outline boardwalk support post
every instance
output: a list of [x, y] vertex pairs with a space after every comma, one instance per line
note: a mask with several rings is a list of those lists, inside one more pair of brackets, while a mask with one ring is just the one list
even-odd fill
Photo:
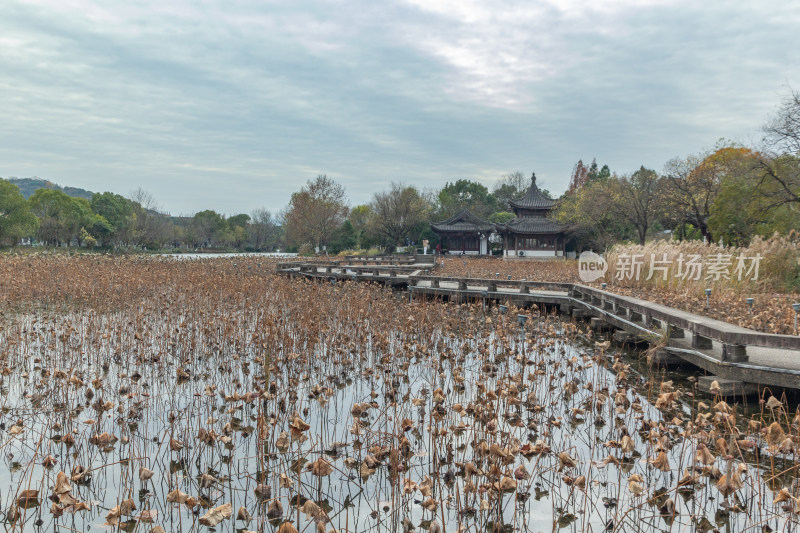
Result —
[[734, 344], [723, 344], [722, 351], [722, 362], [746, 362], [748, 359], [746, 352], [746, 348], [744, 345]]
[[711, 339], [693, 332], [692, 335], [692, 340], [691, 344], [692, 348], [697, 349], [711, 349], [713, 345]]
[[642, 314], [634, 311], [632, 309], [628, 308], [627, 310], [626, 308], [627, 319], [631, 322], [641, 322], [642, 320]]
[[668, 338], [672, 339], [675, 338], [684, 338], [685, 334], [684, 335], [684, 330], [678, 327], [672, 325], [668, 325]]

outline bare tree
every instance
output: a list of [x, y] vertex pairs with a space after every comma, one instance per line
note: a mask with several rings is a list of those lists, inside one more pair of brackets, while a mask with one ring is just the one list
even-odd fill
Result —
[[270, 211], [265, 208], [260, 208], [252, 211], [249, 227], [250, 237], [253, 247], [258, 250], [262, 250], [275, 247], [278, 239], [278, 224], [275, 218]]
[[800, 155], [800, 92], [790, 90], [790, 94], [785, 98], [782, 105], [775, 116], [764, 126], [765, 140], [769, 145], [778, 151], [796, 155]]
[[657, 216], [661, 197], [660, 191], [661, 179], [655, 171], [648, 169], [642, 167], [630, 176], [614, 177], [609, 180], [610, 192], [610, 201], [608, 207], [616, 216], [630, 223], [636, 230], [639, 243], [644, 246], [648, 230]]
[[426, 219], [430, 206], [415, 188], [392, 182], [390, 190], [375, 194], [370, 204], [371, 212], [369, 225], [374, 234], [378, 235], [385, 239], [388, 244], [404, 244], [404, 240]]
[[506, 185], [510, 186], [519, 191], [525, 191], [529, 185], [529, 179], [522, 171], [516, 170], [516, 171], [503, 175], [496, 185], [495, 188], [499, 186]]
[[761, 181], [759, 185], [759, 192], [769, 200], [768, 208], [789, 204], [794, 206], [800, 204], [800, 92], [790, 91], [777, 113], [767, 124], [764, 128], [766, 148], [761, 152], [759, 159], [759, 168], [761, 175]]
[[675, 210], [679, 212], [683, 220], [697, 228], [708, 242], [712, 241], [708, 221], [714, 201], [719, 193], [720, 185], [718, 177], [708, 168], [702, 168], [702, 163], [706, 156], [692, 155], [686, 158], [676, 158], [669, 160], [665, 166], [665, 172], [667, 179], [668, 193], [667, 200]]
[[510, 210], [510, 200], [517, 198], [528, 188], [530, 182], [522, 172], [518, 170], [511, 173], [504, 175], [496, 182], [492, 192], [494, 196], [501, 204], [505, 210]]
[[168, 214], [164, 213], [153, 195], [140, 187], [130, 193], [129, 198], [134, 204], [135, 208], [134, 222], [127, 240], [146, 246], [153, 246], [162, 245], [174, 235], [174, 229]]
[[139, 204], [143, 209], [154, 212], [160, 212], [161, 208], [153, 195], [149, 192], [140, 187], [130, 193], [129, 200]]

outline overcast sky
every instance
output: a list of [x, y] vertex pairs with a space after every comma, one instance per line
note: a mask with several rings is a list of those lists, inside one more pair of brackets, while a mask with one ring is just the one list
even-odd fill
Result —
[[791, 87], [800, 88], [800, 2], [786, 1], [556, 0], [520, 2], [499, 0], [231, 1], [138, 0], [131, 2], [68, 0], [0, 1], [0, 177], [43, 177], [60, 184], [125, 194], [141, 186], [173, 214], [187, 214], [210, 208], [230, 215], [264, 206], [278, 212], [305, 182], [323, 172], [344, 184], [351, 204], [365, 203], [393, 180], [432, 189], [459, 178], [476, 179], [491, 188], [499, 177], [514, 170], [535, 171], [542, 185], [555, 193], [565, 190], [574, 162], [596, 158], [617, 173], [628, 173], [643, 165], [660, 170], [668, 159], [710, 149], [722, 137], [749, 144], [759, 141], [761, 128]]

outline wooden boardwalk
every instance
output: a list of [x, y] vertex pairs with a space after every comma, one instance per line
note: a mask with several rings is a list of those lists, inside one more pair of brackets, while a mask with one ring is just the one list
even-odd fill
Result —
[[278, 271], [286, 275], [321, 279], [378, 282], [394, 287], [407, 289], [411, 296], [439, 297], [453, 301], [476, 301], [512, 303], [520, 307], [535, 305], [555, 306], [562, 312], [577, 318], [590, 318], [594, 327], [618, 331], [616, 338], [650, 339], [666, 337], [666, 351], [669, 357], [662, 357], [662, 363], [686, 361], [705, 370], [714, 377], [700, 380], [701, 388], [707, 388], [714, 379], [728, 392], [737, 394], [748, 389], [747, 384], [795, 389], [800, 389], [800, 336], [767, 334], [636, 298], [624, 296], [580, 284], [539, 282], [523, 280], [462, 278], [432, 275], [435, 265], [431, 257], [427, 262], [399, 262], [375, 261], [371, 264], [350, 261], [321, 263], [288, 262], [278, 265]]

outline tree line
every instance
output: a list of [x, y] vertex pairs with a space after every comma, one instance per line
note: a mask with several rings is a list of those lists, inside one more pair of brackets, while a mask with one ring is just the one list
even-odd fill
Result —
[[569, 188], [559, 200], [554, 217], [568, 226], [573, 244], [577, 249], [604, 249], [619, 241], [632, 241], [643, 245], [646, 240], [664, 232], [679, 240], [699, 239], [731, 245], [746, 246], [756, 236], [767, 238], [777, 233], [785, 235], [800, 230], [800, 92], [791, 91], [772, 118], [762, 128], [764, 134], [759, 146], [753, 147], [722, 140], [713, 149], [672, 159], [666, 163], [662, 173], [643, 167], [627, 175], [596, 171], [596, 164], [587, 169], [580, 160], [573, 170]]
[[251, 215], [243, 214], [227, 217], [212, 210], [201, 211], [190, 217], [173, 217], [161, 210], [152, 195], [139, 188], [127, 197], [110, 192], [96, 193], [90, 199], [70, 196], [62, 190], [43, 188], [37, 190], [26, 200], [17, 186], [6, 180], [0, 178], [0, 244], [8, 246], [28, 237], [45, 246], [79, 246], [91, 248], [124, 248], [157, 250], [167, 248], [204, 248], [271, 251], [281, 246], [280, 227], [275, 217], [267, 209], [257, 209]]
[[431, 231], [430, 223], [446, 219], [465, 209], [491, 222], [502, 223], [514, 217], [508, 201], [521, 195], [528, 189], [530, 182], [521, 171], [516, 171], [501, 177], [491, 192], [485, 185], [476, 181], [461, 179], [446, 183], [440, 190], [427, 190], [396, 182], [391, 183], [388, 189], [375, 193], [369, 203], [349, 207], [343, 186], [326, 175], [319, 175], [293, 194], [288, 205], [281, 215], [287, 245], [293, 250], [338, 252], [344, 250], [359, 250], [373, 248], [390, 250], [398, 246], [414, 245], [418, 247], [426, 239], [432, 247], [438, 242], [438, 236]]
[[[595, 160], [587, 165], [581, 159], [574, 165], [568, 189], [557, 199], [551, 216], [566, 227], [569, 248], [579, 251], [586, 249], [605, 249], [617, 242], [644, 242], [658, 236], [745, 246], [756, 236], [767, 238], [777, 233], [786, 235], [800, 231], [800, 92], [790, 91], [775, 114], [763, 128], [764, 135], [758, 148], [721, 140], [713, 149], [669, 160], [661, 172], [643, 166], [630, 174], [618, 174]], [[284, 217], [288, 243], [299, 246], [304, 243], [316, 249], [339, 249], [418, 243], [425, 239], [435, 244], [437, 236], [430, 231], [430, 222], [443, 220], [465, 208], [490, 222], [503, 223], [513, 218], [508, 201], [527, 191], [530, 182], [521, 171], [504, 175], [490, 191], [481, 183], [462, 179], [448, 183], [439, 191], [426, 191], [394, 182], [388, 190], [374, 194], [371, 202], [348, 210], [343, 187], [326, 176], [320, 176], [293, 195]]]
[[464, 209], [495, 222], [503, 222], [513, 217], [507, 202], [527, 190], [528, 181], [520, 171], [502, 177], [492, 192], [480, 182], [463, 179], [448, 183], [438, 191], [424, 190], [394, 182], [389, 189], [375, 194], [370, 203], [349, 207], [343, 186], [325, 174], [317, 176], [292, 195], [288, 206], [277, 215], [262, 207], [250, 214], [224, 215], [212, 210], [203, 210], [190, 217], [173, 217], [161, 211], [151, 195], [140, 189], [127, 197], [111, 192], [95, 193], [90, 200], [71, 196], [60, 190], [43, 188], [36, 190], [27, 201], [15, 185], [0, 178], [0, 243], [7, 246], [29, 237], [44, 245], [147, 249], [152, 250], [180, 248], [195, 249], [253, 251], [296, 250], [337, 252], [348, 249], [381, 248], [420, 243], [424, 238], [436, 243], [436, 235], [431, 232], [429, 222], [447, 218]]
[[613, 174], [603, 177], [582, 176], [579, 161], [569, 189], [560, 199], [553, 217], [568, 226], [570, 237], [577, 249], [603, 249], [622, 240], [641, 243], [662, 233], [679, 240], [701, 239], [707, 242], [720, 242], [725, 245], [747, 246], [755, 236], [767, 238], [777, 233], [785, 235], [800, 229], [800, 154], [766, 149], [757, 150], [734, 143], [721, 142], [712, 150], [670, 160], [662, 173], [643, 167], [628, 175]]
[[[432, 247], [438, 241], [429, 223], [444, 220], [464, 209], [490, 222], [502, 223], [514, 218], [509, 202], [525, 193], [531, 181], [517, 170], [501, 177], [491, 191], [477, 180], [457, 179], [437, 190], [423, 189], [401, 183], [391, 183], [387, 189], [374, 194], [370, 202], [350, 207], [343, 185], [324, 174], [312, 179], [291, 196], [288, 206], [276, 215], [265, 209], [229, 217], [208, 209], [187, 217], [172, 217], [160, 210], [150, 194], [139, 189], [127, 198], [111, 192], [95, 193], [90, 200], [71, 197], [59, 190], [39, 189], [26, 201], [14, 184], [0, 179], [0, 243], [8, 245], [30, 236], [45, 244], [159, 249], [176, 247], [255, 251], [292, 250], [338, 252], [344, 250], [374, 248], [386, 249], [429, 241]], [[668, 161], [661, 172], [643, 167], [629, 174], [619, 174], [593, 160], [588, 166], [580, 159], [573, 169], [568, 189], [558, 198], [552, 216], [567, 227], [568, 246], [576, 250], [603, 249], [619, 241], [643, 242], [660, 234], [744, 246], [754, 237], [789, 233], [800, 229], [800, 92], [790, 91], [771, 120], [763, 128], [764, 136], [758, 148], [722, 141], [713, 149]]]

